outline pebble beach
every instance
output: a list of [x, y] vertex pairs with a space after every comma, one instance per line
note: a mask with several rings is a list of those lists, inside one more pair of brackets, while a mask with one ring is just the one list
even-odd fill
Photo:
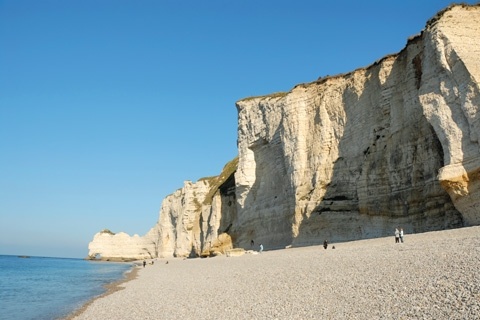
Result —
[[263, 253], [252, 252], [238, 257], [221, 256], [201, 259], [157, 259], [153, 265], [135, 267], [128, 280], [111, 288], [108, 293], [91, 302], [68, 318], [77, 320], [96, 319], [437, 319], [480, 319], [480, 226], [416, 234], [405, 234], [405, 242], [396, 244], [393, 237], [330, 244], [326, 250], [321, 246], [315, 246], [268, 251], [268, 246]]

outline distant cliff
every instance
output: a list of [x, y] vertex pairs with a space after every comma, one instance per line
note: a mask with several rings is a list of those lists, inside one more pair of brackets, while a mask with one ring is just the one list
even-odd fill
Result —
[[184, 186], [165, 198], [162, 203], [158, 222], [147, 234], [142, 237], [135, 235], [131, 237], [122, 232], [115, 234], [109, 230], [104, 230], [96, 234], [93, 240], [89, 245], [89, 258], [117, 261], [123, 261], [161, 257], [190, 257], [207, 256], [224, 253], [228, 250], [233, 248], [232, 240], [228, 233], [236, 214], [235, 180], [234, 176], [238, 163], [238, 157], [226, 164], [220, 175], [215, 177], [204, 178], [194, 183], [190, 181], [184, 182]]
[[[141, 244], [131, 244], [138, 240], [108, 233], [97, 234], [89, 246], [91, 258], [100, 254], [104, 259], [208, 255], [220, 253], [233, 247], [249, 249], [251, 239], [269, 248], [317, 244], [326, 239], [335, 242], [390, 235], [394, 226], [401, 226], [408, 232], [420, 232], [480, 224], [480, 153], [479, 148], [480, 110], [480, 6], [455, 5], [442, 11], [429, 21], [421, 34], [411, 39], [400, 53], [388, 56], [367, 67], [346, 74], [323, 78], [311, 83], [298, 85], [289, 92], [245, 99], [237, 102], [238, 118], [238, 158], [227, 164], [220, 176], [187, 183], [163, 201], [158, 223], [144, 236]], [[122, 247], [131, 248], [122, 252]]]

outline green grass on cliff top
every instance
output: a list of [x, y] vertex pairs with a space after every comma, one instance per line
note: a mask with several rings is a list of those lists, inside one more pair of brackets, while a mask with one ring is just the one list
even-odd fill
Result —
[[260, 96], [253, 96], [244, 98], [238, 101], [247, 101], [255, 99], [270, 98], [281, 98], [287, 95], [290, 92], [276, 92], [271, 94]]

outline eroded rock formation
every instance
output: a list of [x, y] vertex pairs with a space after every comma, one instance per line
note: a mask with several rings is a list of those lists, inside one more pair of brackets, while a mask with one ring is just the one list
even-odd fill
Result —
[[198, 182], [185, 181], [184, 186], [165, 198], [162, 203], [157, 224], [143, 237], [136, 235], [132, 237], [123, 232], [116, 234], [108, 230], [97, 233], [89, 246], [89, 259], [113, 260], [132, 259], [147, 259], [159, 257], [188, 257], [211, 256], [225, 253], [233, 247], [232, 240], [228, 233], [236, 216], [235, 183], [234, 175], [238, 162], [237, 157], [226, 165], [219, 176], [200, 179]]
[[[480, 6], [457, 5], [446, 9], [430, 20], [421, 34], [411, 39], [400, 53], [383, 58], [372, 65], [347, 74], [324, 78], [312, 83], [298, 85], [289, 92], [237, 101], [239, 158], [228, 164], [220, 176], [186, 184], [163, 201], [158, 224], [146, 235], [150, 247], [143, 243], [138, 248], [142, 246], [159, 256], [198, 256], [227, 250], [233, 246], [250, 249], [251, 239], [267, 248], [319, 244], [325, 239], [335, 242], [390, 235], [395, 226], [402, 226], [407, 232], [419, 232], [480, 224], [480, 188], [479, 119], [480, 97], [479, 90], [480, 68]], [[108, 256], [106, 248], [133, 240], [111, 241], [114, 235], [97, 235], [90, 245], [90, 253]]]
[[107, 229], [101, 231], [94, 236], [93, 240], [89, 245], [89, 259], [96, 259], [112, 261], [126, 261], [148, 259], [158, 256], [159, 240], [158, 228], [154, 227], [146, 235], [142, 236], [137, 235], [131, 236], [123, 232], [114, 233]]

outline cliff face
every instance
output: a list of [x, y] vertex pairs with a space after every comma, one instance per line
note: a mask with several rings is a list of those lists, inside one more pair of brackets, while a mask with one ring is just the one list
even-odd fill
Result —
[[184, 186], [165, 198], [162, 203], [157, 224], [142, 238], [137, 235], [131, 236], [122, 232], [115, 234], [109, 230], [97, 233], [89, 246], [89, 259], [114, 260], [145, 259], [160, 257], [191, 257], [206, 256], [225, 253], [232, 248], [232, 241], [228, 233], [237, 214], [236, 210], [235, 185], [234, 173], [237, 167], [238, 159], [236, 158], [227, 164], [219, 176], [201, 179], [195, 183], [190, 181], [184, 182]]
[[236, 175], [239, 216], [238, 246], [243, 246], [249, 241], [242, 229], [254, 230], [254, 237], [271, 246], [283, 246], [291, 243], [299, 245], [319, 243], [325, 239], [340, 241], [389, 235], [397, 224], [413, 233], [480, 223], [477, 197], [473, 196], [478, 189], [479, 152], [478, 139], [479, 130], [478, 111], [480, 106], [479, 83], [479, 47], [472, 44], [480, 42], [480, 8], [456, 6], [430, 21], [422, 34], [410, 41], [404, 50], [397, 55], [387, 57], [369, 67], [344, 75], [319, 80], [313, 83], [297, 86], [289, 93], [243, 100], [237, 103], [239, 115], [239, 167]]
[[142, 236], [137, 235], [131, 236], [123, 232], [117, 233], [116, 234], [108, 230], [103, 230], [95, 235], [92, 242], [88, 245], [90, 259], [98, 259], [112, 261], [123, 261], [149, 259], [158, 256], [159, 238], [158, 229], [154, 226], [146, 235]]
[[423, 108], [423, 114], [432, 126], [444, 152], [444, 164], [437, 174], [442, 187], [448, 192], [457, 210], [461, 212], [466, 225], [480, 225], [479, 203], [479, 179], [480, 159], [479, 152], [480, 116], [479, 112], [480, 106], [480, 62], [480, 48], [476, 44], [480, 43], [480, 5], [475, 7], [455, 7], [445, 13], [429, 28], [429, 32], [425, 34], [425, 48], [422, 61], [422, 81], [419, 90], [419, 99]]
[[185, 182], [184, 187], [178, 190], [164, 199], [160, 212], [158, 226], [161, 237], [160, 251], [162, 255], [169, 256], [175, 255], [180, 256], [189, 256], [193, 250], [199, 247], [199, 213], [202, 203], [209, 188], [208, 181], [204, 180], [196, 183], [189, 182]]
[[[164, 200], [158, 224], [145, 236], [158, 239], [158, 256], [197, 256], [217, 248], [240, 247], [249, 248], [252, 239], [268, 248], [322, 243], [324, 239], [341, 241], [390, 235], [396, 226], [401, 226], [409, 233], [480, 224], [479, 203], [480, 154], [478, 145], [480, 96], [479, 91], [480, 67], [480, 6], [453, 6], [429, 21], [424, 31], [410, 41], [399, 54], [386, 57], [367, 68], [297, 86], [289, 92], [237, 101], [238, 117], [238, 143], [239, 155], [236, 173], [232, 166], [218, 177], [188, 184]], [[97, 252], [103, 246], [96, 237], [92, 243], [98, 243]]]

